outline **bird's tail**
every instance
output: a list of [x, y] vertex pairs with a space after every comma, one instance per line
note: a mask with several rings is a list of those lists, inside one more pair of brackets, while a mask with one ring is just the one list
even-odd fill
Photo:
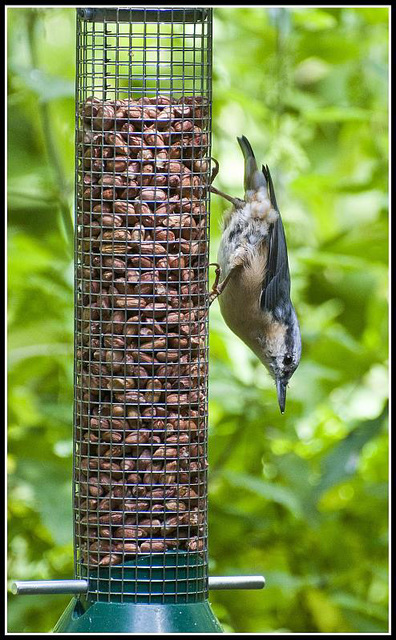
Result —
[[237, 139], [243, 154], [245, 162], [244, 185], [246, 194], [257, 191], [261, 187], [267, 188], [267, 182], [263, 173], [258, 170], [257, 163], [251, 146], [248, 140], [245, 136], [238, 137]]

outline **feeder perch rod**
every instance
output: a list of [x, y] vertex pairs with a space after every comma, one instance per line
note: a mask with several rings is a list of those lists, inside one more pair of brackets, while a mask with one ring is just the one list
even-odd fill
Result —
[[[16, 581], [12, 584], [11, 591], [15, 595], [63, 594], [85, 594], [88, 590], [88, 580], [52, 580], [44, 581]], [[209, 590], [251, 589], [262, 589], [265, 585], [265, 577], [258, 575], [253, 575], [249, 576], [219, 576], [209, 577], [208, 582]]]
[[59, 594], [82, 594], [87, 592], [88, 588], [88, 580], [48, 580], [34, 581], [15, 581], [12, 585], [11, 590], [13, 594], [18, 595]]

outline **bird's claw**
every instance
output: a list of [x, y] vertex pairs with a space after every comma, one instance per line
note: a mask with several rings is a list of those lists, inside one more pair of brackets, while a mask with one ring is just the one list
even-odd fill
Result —
[[210, 294], [209, 295], [209, 308], [211, 305], [214, 301], [219, 296], [221, 292], [212, 288], [212, 290]]
[[215, 166], [212, 170], [211, 176], [210, 179], [209, 183], [211, 186], [214, 180], [217, 176], [219, 172], [219, 162], [213, 157], [209, 158], [212, 160], [215, 165]]
[[211, 291], [209, 295], [209, 307], [213, 302], [221, 293], [221, 289], [219, 285], [221, 270], [220, 265], [217, 263], [210, 263], [209, 266], [214, 266], [216, 267], [215, 274], [215, 280], [212, 287]]
[[238, 198], [235, 198], [224, 193], [211, 185], [209, 187], [209, 191], [212, 193], [220, 196], [229, 202], [231, 202], [235, 208], [236, 209], [240, 209], [244, 207], [246, 203], [245, 201]]

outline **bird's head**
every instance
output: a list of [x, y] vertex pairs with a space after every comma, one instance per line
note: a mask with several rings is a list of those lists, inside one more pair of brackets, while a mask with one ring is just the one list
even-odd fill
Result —
[[274, 380], [276, 385], [278, 401], [281, 413], [284, 413], [286, 401], [286, 390], [288, 382], [297, 368], [301, 357], [301, 335], [298, 320], [294, 309], [290, 304], [290, 308], [287, 313], [273, 316], [269, 322], [267, 318], [258, 337], [257, 341], [259, 346], [256, 352], [262, 362], [266, 367]]

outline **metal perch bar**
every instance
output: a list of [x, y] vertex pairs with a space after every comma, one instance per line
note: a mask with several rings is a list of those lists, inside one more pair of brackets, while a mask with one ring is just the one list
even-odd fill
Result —
[[[60, 594], [83, 594], [87, 593], [89, 585], [87, 580], [54, 580], [52, 581], [15, 581], [12, 585], [11, 590], [13, 594], [18, 595]], [[262, 589], [265, 585], [265, 577], [258, 575], [251, 575], [249, 576], [219, 576], [209, 577], [208, 582], [208, 590], [250, 589]]]

